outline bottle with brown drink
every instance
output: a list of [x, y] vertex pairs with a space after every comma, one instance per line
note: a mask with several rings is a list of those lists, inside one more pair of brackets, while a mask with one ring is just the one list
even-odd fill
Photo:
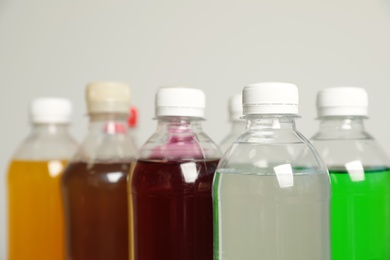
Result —
[[126, 180], [132, 162], [136, 156], [137, 149], [131, 136], [128, 132], [127, 119], [130, 107], [130, 91], [128, 86], [122, 83], [106, 82], [100, 82], [87, 85], [86, 98], [90, 120], [88, 134], [75, 156], [64, 172], [62, 182], [62, 191], [65, 214], [66, 260], [106, 260], [110, 259], [121, 260], [128, 260], [129, 256], [128, 235], [128, 209]]

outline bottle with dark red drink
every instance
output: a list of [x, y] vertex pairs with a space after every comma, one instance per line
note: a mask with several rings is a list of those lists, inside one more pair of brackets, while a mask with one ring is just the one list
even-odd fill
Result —
[[139, 158], [132, 167], [128, 183], [130, 215], [130, 222], [132, 233], [130, 237], [132, 252], [130, 260], [213, 260], [213, 224], [211, 191], [214, 173], [220, 157], [220, 152], [212, 140], [203, 132], [201, 123], [204, 118], [205, 98], [204, 92], [198, 89], [179, 87], [165, 87], [158, 90], [155, 101], [156, 109], [156, 117], [158, 121], [157, 130], [141, 148]]
[[127, 120], [130, 106], [130, 91], [128, 86], [121, 83], [103, 82], [88, 84], [86, 96], [90, 121], [88, 134], [75, 156], [64, 172], [62, 180], [62, 189], [65, 217], [66, 251], [66, 260], [129, 260], [129, 252], [128, 203], [127, 198], [127, 178], [131, 164], [135, 160], [137, 150], [131, 136], [128, 132]]

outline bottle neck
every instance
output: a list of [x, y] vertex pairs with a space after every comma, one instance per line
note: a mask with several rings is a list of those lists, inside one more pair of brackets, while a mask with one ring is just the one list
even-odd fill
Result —
[[295, 115], [285, 115], [279, 114], [281, 115], [252, 115], [246, 116], [247, 124], [247, 130], [260, 130], [264, 129], [271, 130], [292, 130], [292, 131], [296, 130], [295, 119], [298, 117]]
[[169, 116], [165, 117], [159, 117], [157, 118], [158, 122], [157, 131], [161, 133], [162, 132], [177, 133], [179, 134], [182, 133], [188, 133], [195, 132], [193, 133], [201, 132], [202, 130], [201, 119], [197, 118], [187, 117], [180, 117]]
[[359, 131], [361, 132], [365, 130], [364, 121], [365, 118], [361, 117], [323, 117], [325, 118], [321, 118], [320, 127], [320, 131], [322, 132], [343, 131]]
[[187, 160], [210, 159], [220, 158], [220, 153], [214, 142], [203, 132], [201, 123], [202, 119], [193, 117], [165, 116], [163, 117], [157, 117], [158, 122], [156, 131], [143, 146], [140, 151], [139, 158], [157, 160]]
[[32, 128], [32, 135], [35, 136], [56, 136], [67, 135], [69, 134], [68, 129], [69, 129], [69, 125], [68, 124], [48, 123], [33, 123]]
[[337, 116], [333, 117], [324, 117], [320, 118], [320, 128], [318, 136], [323, 137], [338, 138], [347, 139], [354, 138], [352, 139], [361, 138], [368, 138], [369, 136], [365, 131], [365, 127], [364, 122], [366, 118], [361, 116]]
[[231, 121], [231, 132], [238, 133], [242, 133], [246, 126], [246, 121], [244, 120], [233, 120], [235, 121]]
[[91, 133], [117, 134], [126, 134], [128, 131], [127, 114], [123, 113], [101, 113], [99, 114], [90, 114], [89, 131]]

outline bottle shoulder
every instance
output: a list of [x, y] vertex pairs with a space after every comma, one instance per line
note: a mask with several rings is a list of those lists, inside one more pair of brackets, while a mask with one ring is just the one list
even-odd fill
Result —
[[220, 142], [219, 147], [222, 153], [224, 153], [237, 139], [240, 135], [241, 134], [230, 133]]
[[192, 132], [194, 131], [187, 131], [185, 132], [155, 132], [146, 142], [141, 148], [139, 156], [140, 159], [162, 159], [166, 160], [207, 159], [219, 159], [221, 156], [221, 152], [217, 146], [207, 134], [202, 131]]
[[134, 140], [131, 135], [127, 133], [121, 134], [113, 134], [102, 133], [98, 134], [88, 134], [84, 139], [72, 160], [73, 161], [81, 161], [85, 162], [100, 161], [122, 161], [133, 160], [137, 157], [138, 149], [136, 145]]
[[336, 167], [339, 168], [351, 163], [358, 163], [361, 165], [369, 167], [390, 167], [390, 159], [379, 143], [375, 139], [371, 138], [369, 139], [343, 139], [339, 140], [335, 139], [330, 140], [328, 139], [314, 139], [311, 141], [327, 165], [332, 168]]
[[259, 172], [272, 170], [276, 167], [289, 167], [292, 169], [296, 169], [314, 172], [321, 172], [323, 173], [327, 171], [326, 167], [313, 146], [301, 133], [295, 130], [290, 130], [283, 129], [279, 130], [248, 131], [241, 135], [225, 153], [220, 162], [218, 169], [232, 169]]
[[358, 140], [375, 140], [373, 136], [369, 133], [365, 131], [333, 131], [329, 132], [321, 131], [315, 134], [311, 139], [311, 140], [316, 141], [339, 141]]
[[68, 160], [72, 157], [76, 150], [78, 145], [77, 141], [73, 137], [69, 135], [29, 135], [19, 146], [14, 154], [13, 159], [16, 160], [51, 160], [53, 159]]

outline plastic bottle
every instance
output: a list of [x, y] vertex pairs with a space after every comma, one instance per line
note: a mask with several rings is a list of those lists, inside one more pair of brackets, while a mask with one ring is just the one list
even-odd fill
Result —
[[368, 114], [368, 95], [364, 89], [351, 87], [327, 88], [319, 92], [317, 102], [320, 125], [319, 131], [312, 139], [313, 143], [329, 168], [332, 187], [332, 260], [345, 260], [390, 259], [390, 163], [388, 158], [371, 135], [365, 130], [364, 123]]
[[63, 234], [64, 230], [63, 211], [61, 200], [60, 183], [62, 172], [67, 162], [76, 150], [76, 143], [69, 133], [68, 128], [70, 121], [72, 107], [70, 101], [60, 98], [37, 98], [30, 105], [30, 117], [33, 129], [17, 150], [10, 164], [7, 177], [8, 185], [8, 222], [9, 260], [37, 259], [41, 260], [64, 259], [64, 243]]
[[129, 185], [130, 207], [131, 217], [130, 222], [133, 229], [133, 250], [132, 260], [211, 260], [213, 255], [212, 248], [212, 205], [211, 192], [213, 176], [220, 157], [220, 153], [217, 147], [202, 130], [201, 122], [204, 118], [205, 100], [204, 93], [199, 89], [166, 87], [158, 90], [155, 101], [158, 124], [156, 131], [140, 150], [140, 155], [131, 172]]
[[87, 85], [86, 98], [90, 121], [88, 133], [76, 155], [66, 169], [63, 176], [62, 185], [63, 198], [65, 211], [66, 235], [66, 260], [105, 260], [109, 259], [122, 260], [129, 260], [128, 212], [127, 189], [126, 181], [131, 164], [136, 156], [136, 148], [132, 139], [128, 132], [127, 119], [130, 107], [130, 90], [128, 86], [122, 83], [108, 82], [98, 82]]
[[[247, 121], [247, 129], [234, 143], [222, 157], [215, 176], [213, 188], [214, 214], [214, 259], [225, 260], [231, 259], [316, 260], [330, 260], [329, 229], [330, 185], [327, 170], [311, 144], [296, 130], [295, 121], [298, 115], [298, 89], [294, 84], [270, 82], [253, 84], [245, 87], [243, 91], [243, 112]], [[307, 151], [307, 160], [298, 162], [297, 159], [301, 153]]]
[[242, 119], [241, 120], [242, 112], [242, 97], [241, 93], [236, 95], [232, 96], [229, 101], [229, 106], [228, 106], [231, 125], [231, 130], [229, 134], [224, 138], [220, 145], [221, 152], [225, 152], [236, 139], [243, 133], [245, 129], [245, 125], [246, 121]]

